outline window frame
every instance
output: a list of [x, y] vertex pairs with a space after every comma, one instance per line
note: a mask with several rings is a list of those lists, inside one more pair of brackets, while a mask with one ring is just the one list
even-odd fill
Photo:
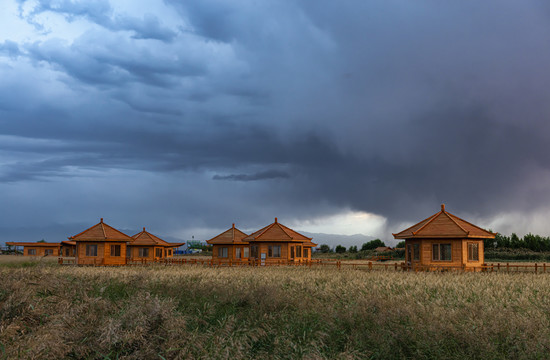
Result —
[[[450, 243], [433, 243], [432, 246], [432, 261], [450, 262], [454, 261], [451, 259], [453, 258], [452, 253], [452, 244]], [[444, 246], [449, 248], [450, 249], [449, 254], [450, 258], [448, 259], [442, 259], [444, 252]]]
[[98, 245], [96, 244], [86, 244], [86, 256], [91, 257], [97, 257], [98, 255]]
[[[477, 262], [481, 261], [479, 259], [479, 243], [475, 242], [468, 242], [467, 245], [467, 260], [470, 262]], [[473, 248], [475, 248], [475, 257], [473, 256], [474, 254]]]
[[228, 247], [218, 247], [218, 257], [221, 258], [228, 258]]
[[412, 253], [413, 261], [420, 261], [420, 257], [421, 247], [419, 243], [414, 243], [412, 247]]
[[163, 250], [162, 248], [155, 248], [155, 257], [162, 258]]
[[249, 258], [250, 256], [250, 251], [249, 247], [243, 247], [243, 258]]
[[30, 255], [36, 255], [37, 253], [37, 249], [35, 248], [30, 248], [27, 250], [27, 254]]
[[138, 248], [138, 257], [141, 258], [148, 258], [149, 256], [149, 248], [147, 247], [142, 247]]
[[241, 247], [236, 247], [235, 250], [235, 258], [237, 259], [241, 259], [241, 255], [242, 251]]
[[[110, 245], [110, 256], [113, 257], [120, 257], [122, 252], [121, 249], [121, 245], [119, 244], [113, 244], [115, 245]], [[118, 256], [117, 254], [118, 251]]]
[[281, 258], [281, 245], [269, 245], [268, 248], [268, 257], [273, 258]]

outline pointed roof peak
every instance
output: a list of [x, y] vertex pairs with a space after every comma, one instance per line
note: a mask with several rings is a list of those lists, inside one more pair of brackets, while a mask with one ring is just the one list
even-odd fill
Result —
[[143, 231], [132, 236], [133, 240], [133, 242], [129, 245], [152, 245], [167, 246], [170, 244], [169, 243], [154, 235], [148, 232], [145, 227], [143, 227]]
[[243, 239], [247, 237], [248, 235], [237, 228], [233, 222], [232, 227], [218, 235], [207, 241], [208, 244], [232, 244], [239, 243], [237, 244], [243, 243]]
[[472, 224], [450, 213], [445, 210], [445, 204], [441, 204], [441, 211], [400, 232], [393, 235], [395, 239], [431, 238], [494, 238], [494, 234], [478, 226]]
[[98, 223], [76, 235], [69, 237], [70, 240], [83, 241], [133, 241], [132, 237], [129, 236], [109, 225], [104, 222], [102, 217]]
[[257, 231], [246, 238], [245, 241], [269, 241], [274, 240], [281, 241], [310, 241], [312, 238], [307, 237], [288, 227], [278, 222], [276, 217], [274, 222]]

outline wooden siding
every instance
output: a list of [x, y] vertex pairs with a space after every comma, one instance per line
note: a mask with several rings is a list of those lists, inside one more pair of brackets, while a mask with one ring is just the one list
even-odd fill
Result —
[[[244, 248], [248, 248], [249, 250], [249, 257], [250, 255], [250, 247], [249, 245], [241, 244], [218, 244], [220, 245], [215, 244], [214, 246], [213, 244], [213, 252], [212, 256], [213, 260], [225, 260], [229, 261], [230, 260], [238, 260], [236, 257], [236, 249], [239, 248], [241, 249], [241, 256], [240, 260], [245, 260], [249, 258], [243, 256], [244, 252]], [[219, 248], [227, 248], [228, 250], [228, 257], [218, 257], [218, 254]]]
[[[126, 265], [126, 242], [89, 242], [79, 241], [77, 244], [77, 264], [84, 265]], [[86, 245], [97, 245], [97, 256], [86, 256]], [[111, 256], [111, 245], [121, 245], [121, 251], [120, 256]]]
[[[439, 239], [424, 239], [406, 240], [405, 253], [406, 263], [412, 262], [412, 264], [440, 266], [451, 266], [455, 267], [460, 266], [464, 266], [468, 267], [479, 266], [484, 263], [484, 257], [483, 240], [468, 239], [448, 239], [443, 238]], [[433, 260], [433, 244], [451, 244], [451, 260]], [[468, 243], [477, 243], [479, 247], [479, 261], [468, 261]], [[414, 258], [414, 245], [419, 244], [420, 255], [420, 259], [415, 261]], [[409, 254], [408, 247], [410, 244], [413, 248], [412, 255], [413, 259], [409, 259]]]
[[[52, 250], [53, 252], [52, 254], [47, 256], [59, 256], [59, 248], [53, 247], [52, 246], [44, 247], [38, 245], [36, 246], [24, 246], [23, 251], [23, 255], [28, 256], [46, 256], [46, 250]], [[36, 252], [36, 254], [29, 254], [29, 249], [34, 249]]]

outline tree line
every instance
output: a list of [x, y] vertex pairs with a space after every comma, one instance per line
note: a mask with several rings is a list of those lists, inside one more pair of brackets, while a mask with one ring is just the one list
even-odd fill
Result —
[[495, 249], [528, 249], [537, 252], [543, 252], [550, 251], [550, 237], [546, 237], [529, 233], [521, 238], [517, 234], [513, 233], [509, 236], [507, 236], [497, 233], [494, 239], [484, 239], [484, 246], [486, 250]]
[[359, 250], [357, 246], [350, 246], [348, 250], [346, 247], [341, 245], [337, 245], [333, 250], [329, 245], [325, 244], [320, 245], [319, 250], [322, 253], [329, 253], [333, 252], [338, 253], [343, 253], [347, 252], [352, 253], [357, 253], [360, 251], [364, 251], [373, 250], [378, 247], [382, 247], [386, 246], [384, 242], [379, 239], [375, 239], [363, 244]]

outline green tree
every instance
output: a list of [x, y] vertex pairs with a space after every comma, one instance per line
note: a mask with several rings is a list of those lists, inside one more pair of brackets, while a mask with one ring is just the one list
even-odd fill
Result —
[[322, 253], [329, 253], [331, 252], [331, 248], [326, 244], [322, 244], [321, 246], [320, 244], [319, 251]]
[[335, 249], [335, 252], [338, 253], [345, 253], [346, 251], [346, 247], [345, 247], [341, 245], [337, 245]]
[[400, 241], [396, 246], [396, 248], [403, 248], [404, 250], [405, 246], [405, 241]]
[[384, 242], [379, 239], [374, 239], [376, 240], [369, 241], [368, 243], [364, 243], [361, 249], [361, 251], [373, 250], [374, 249], [378, 247], [381, 247], [386, 246]]
[[357, 246], [350, 246], [348, 251], [351, 253], [357, 253], [358, 251]]

